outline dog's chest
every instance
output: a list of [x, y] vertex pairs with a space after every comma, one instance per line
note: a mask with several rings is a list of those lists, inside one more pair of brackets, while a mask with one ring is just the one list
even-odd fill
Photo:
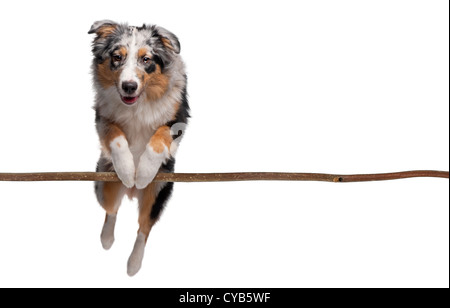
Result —
[[150, 102], [145, 100], [139, 101], [133, 106], [127, 106], [123, 104], [117, 96], [117, 91], [113, 88], [106, 89], [98, 97], [97, 105], [102, 116], [119, 125], [125, 134], [131, 151], [136, 161], [144, 151], [151, 138], [158, 128], [173, 120], [177, 110], [176, 103], [180, 98], [173, 93], [167, 94], [157, 101]]
[[135, 162], [141, 155], [144, 151], [151, 138], [159, 127], [163, 126], [173, 118], [175, 111], [173, 106], [167, 101], [162, 100], [156, 103], [145, 103], [134, 106], [136, 108], [124, 108], [120, 114], [116, 114], [118, 124], [119, 122], [127, 138], [130, 150], [134, 156]]
[[133, 155], [136, 165], [138, 160], [138, 159], [144, 151], [151, 138], [154, 134], [156, 130], [151, 127], [152, 126], [147, 125], [143, 125], [136, 120], [131, 121], [125, 125], [123, 125], [123, 129], [127, 139], [130, 150]]

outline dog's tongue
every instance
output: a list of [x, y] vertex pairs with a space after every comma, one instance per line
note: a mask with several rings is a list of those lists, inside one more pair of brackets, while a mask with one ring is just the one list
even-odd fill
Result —
[[129, 104], [129, 105], [133, 104], [137, 101], [138, 97], [137, 96], [135, 97], [122, 97], [122, 99], [125, 104]]

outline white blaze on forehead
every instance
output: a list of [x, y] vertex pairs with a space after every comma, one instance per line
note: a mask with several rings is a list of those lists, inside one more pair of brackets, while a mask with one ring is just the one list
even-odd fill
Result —
[[139, 85], [139, 81], [136, 72], [138, 50], [137, 37], [137, 29], [134, 27], [130, 27], [130, 35], [127, 39], [126, 45], [128, 50], [127, 53], [127, 58], [122, 71], [120, 78], [120, 82], [131, 81], [137, 82]]

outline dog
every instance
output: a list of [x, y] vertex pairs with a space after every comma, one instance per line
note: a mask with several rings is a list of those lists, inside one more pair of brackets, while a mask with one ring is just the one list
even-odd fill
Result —
[[96, 128], [101, 144], [101, 155], [96, 168], [97, 172], [115, 171], [121, 182], [95, 182], [95, 191], [98, 201], [107, 213], [101, 234], [101, 242], [104, 249], [110, 249], [114, 241], [114, 231], [117, 214], [124, 195], [138, 199], [139, 207], [139, 228], [134, 247], [127, 264], [127, 274], [133, 276], [140, 270], [146, 244], [150, 231], [159, 218], [173, 190], [173, 182], [163, 183], [153, 181], [158, 172], [173, 172], [175, 163], [174, 157], [189, 117], [189, 108], [187, 94], [187, 79], [184, 63], [180, 55], [180, 44], [178, 39], [173, 33], [159, 26], [144, 24], [141, 28], [106, 20], [93, 22], [88, 34], [96, 34], [92, 44], [93, 61], [92, 66], [93, 82], [96, 95], [94, 108]]

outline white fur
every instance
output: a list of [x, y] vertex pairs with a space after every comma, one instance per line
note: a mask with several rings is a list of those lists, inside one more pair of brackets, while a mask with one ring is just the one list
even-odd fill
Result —
[[162, 163], [163, 163], [170, 157], [169, 150], [164, 144], [164, 151], [160, 153], [155, 152], [153, 148], [149, 145], [147, 145], [145, 150], [140, 157], [140, 158], [136, 173], [136, 188], [141, 189], [145, 188], [155, 177]]
[[134, 186], [135, 178], [135, 166], [133, 156], [129, 149], [127, 140], [123, 136], [119, 136], [112, 140], [110, 144], [111, 152], [111, 156], [114, 168], [119, 178], [126, 187], [130, 188]]
[[[137, 57], [138, 55], [138, 47], [136, 37], [136, 32], [137, 34], [136, 28], [132, 27], [131, 30], [131, 41], [128, 42], [128, 53], [127, 58], [119, 79], [119, 86], [124, 82], [134, 81], [139, 85], [139, 89], [143, 88], [142, 87], [136, 73], [136, 64], [138, 61]], [[127, 94], [123, 92], [120, 87], [121, 95], [126, 96]]]
[[105, 221], [102, 231], [101, 236], [101, 241], [102, 245], [105, 250], [109, 250], [113, 244], [115, 239], [114, 236], [114, 232], [116, 221], [116, 214], [108, 214]]
[[127, 267], [127, 272], [129, 276], [133, 276], [139, 271], [141, 267], [144, 254], [146, 241], [145, 240], [145, 235], [141, 232], [139, 232], [136, 239], [133, 250], [128, 260]]
[[173, 157], [175, 157], [180, 142], [182, 137], [183, 136], [186, 129], [187, 125], [186, 123], [174, 123], [170, 129], [171, 135], [178, 135], [181, 130], [181, 136], [174, 138], [170, 146], [170, 155]]

